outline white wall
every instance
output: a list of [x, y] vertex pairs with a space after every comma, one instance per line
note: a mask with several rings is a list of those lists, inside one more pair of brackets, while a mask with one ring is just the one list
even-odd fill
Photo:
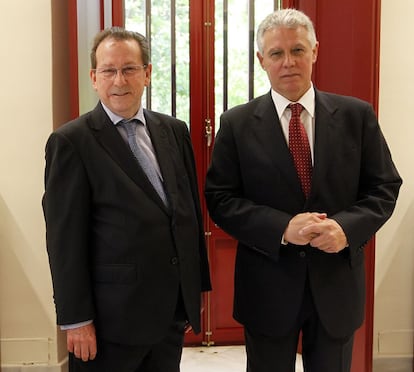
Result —
[[0, 0], [0, 46], [1, 81], [0, 96], [1, 113], [0, 128], [0, 283], [0, 358], [2, 366], [25, 363], [49, 364], [56, 362], [57, 357], [55, 317], [47, 259], [45, 249], [45, 233], [43, 217], [40, 204], [43, 190], [44, 149], [45, 141], [52, 127], [51, 73], [52, 69], [51, 48], [51, 0], [24, 1], [26, 2]]
[[[27, 363], [57, 366], [64, 353], [64, 341], [56, 328], [49, 272], [45, 250], [44, 225], [40, 202], [43, 190], [44, 144], [52, 128], [52, 97], [51, 0], [12, 1], [0, 0], [0, 14], [4, 15], [0, 24], [0, 63], [1, 69], [0, 110], [1, 114], [0, 127], [0, 320], [0, 359], [2, 368]], [[374, 353], [375, 357], [411, 356], [413, 351], [414, 295], [413, 287], [414, 231], [414, 174], [413, 170], [414, 108], [413, 98], [414, 74], [414, 22], [410, 19], [414, 11], [414, 2], [410, 0], [382, 0], [380, 102], [380, 122], [404, 181], [398, 205], [394, 215], [377, 236], [376, 293], [374, 336]]]
[[410, 0], [382, 0], [380, 75], [380, 91], [379, 116], [381, 125], [392, 151], [394, 160], [404, 181], [395, 213], [391, 219], [377, 235], [376, 285], [374, 336], [374, 357], [411, 356], [413, 352], [414, 306], [414, 167], [413, 155], [414, 151], [414, 25], [412, 17], [414, 13], [414, 2]]

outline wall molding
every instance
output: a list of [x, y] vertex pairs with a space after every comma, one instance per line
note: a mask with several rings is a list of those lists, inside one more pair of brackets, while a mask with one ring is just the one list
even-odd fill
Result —
[[48, 338], [0, 338], [1, 362], [1, 372], [21, 371], [40, 372], [44, 371], [53, 372], [67, 372], [67, 356], [60, 361], [54, 360], [51, 356], [56, 355], [55, 349], [56, 345], [56, 341]]
[[393, 355], [391, 356], [382, 356], [374, 357], [373, 362], [373, 372], [413, 372], [413, 355]]

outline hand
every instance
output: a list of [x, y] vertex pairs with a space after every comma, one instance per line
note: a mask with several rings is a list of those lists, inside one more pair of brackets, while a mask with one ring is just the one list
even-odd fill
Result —
[[318, 223], [314, 223], [304, 227], [298, 232], [305, 237], [314, 236], [310, 241], [310, 245], [327, 253], [337, 253], [347, 247], [348, 245], [346, 236], [342, 228], [336, 221], [332, 219], [327, 218]]
[[317, 224], [323, 221], [327, 217], [326, 213], [306, 212], [307, 213], [302, 213], [295, 216], [290, 220], [288, 225], [284, 233], [284, 238], [287, 242], [298, 245], [305, 245], [309, 243], [316, 235], [311, 231], [309, 233], [301, 232], [305, 226]]
[[192, 325], [191, 327], [190, 323], [186, 322], [185, 326], [184, 327], [184, 333], [187, 334], [191, 332], [192, 330]]
[[74, 353], [76, 358], [81, 358], [84, 362], [95, 359], [97, 352], [96, 337], [95, 328], [93, 323], [87, 325], [72, 329], [67, 329], [67, 347], [69, 352]]

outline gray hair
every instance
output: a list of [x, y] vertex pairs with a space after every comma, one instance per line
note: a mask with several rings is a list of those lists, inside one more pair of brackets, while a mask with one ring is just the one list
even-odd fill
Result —
[[257, 31], [256, 41], [259, 52], [263, 55], [263, 39], [264, 33], [270, 29], [281, 27], [290, 28], [295, 29], [299, 27], [303, 27], [307, 30], [308, 39], [310, 43], [312, 48], [314, 48], [317, 42], [315, 31], [313, 24], [311, 20], [307, 15], [300, 11], [295, 9], [281, 9], [283, 10], [278, 10], [268, 15], [260, 24]]

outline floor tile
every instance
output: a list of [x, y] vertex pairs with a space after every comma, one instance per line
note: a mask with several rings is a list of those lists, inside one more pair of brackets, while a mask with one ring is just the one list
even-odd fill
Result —
[[[244, 346], [212, 346], [208, 347], [184, 347], [181, 365], [181, 372], [245, 372], [246, 366], [246, 358]], [[296, 365], [296, 372], [303, 372], [301, 357], [302, 356], [298, 355]]]

